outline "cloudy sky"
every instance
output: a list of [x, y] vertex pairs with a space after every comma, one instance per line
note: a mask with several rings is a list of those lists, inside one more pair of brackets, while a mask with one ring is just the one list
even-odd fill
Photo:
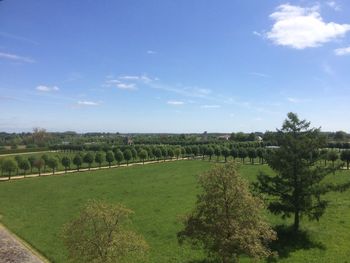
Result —
[[313, 125], [329, 131], [342, 130], [350, 132], [348, 117], [350, 105], [350, 2], [345, 0], [327, 1], [272, 1], [249, 0], [241, 1], [181, 0], [115, 1], [61, 0], [2, 0], [0, 4], [0, 131], [28, 131], [35, 127], [42, 127], [52, 131], [73, 130], [77, 131], [146, 132], [208, 132], [266, 131], [280, 127], [288, 112], [292, 111], [311, 121]]

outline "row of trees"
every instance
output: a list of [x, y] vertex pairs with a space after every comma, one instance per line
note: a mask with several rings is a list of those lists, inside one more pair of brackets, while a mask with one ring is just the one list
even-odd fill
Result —
[[[222, 157], [226, 163], [229, 157], [235, 161], [238, 158], [244, 164], [247, 157], [252, 165], [258, 157], [258, 163], [264, 164], [266, 159], [273, 153], [274, 149], [258, 148], [230, 148], [218, 145], [211, 145], [203, 146], [194, 145], [185, 147], [173, 146], [154, 146], [134, 147], [114, 148], [114, 150], [93, 152], [91, 151], [85, 152], [77, 152], [73, 157], [68, 154], [63, 157], [45, 154], [40, 157], [36, 156], [29, 156], [28, 158], [23, 155], [19, 155], [13, 158], [0, 159], [0, 168], [3, 175], [4, 171], [9, 177], [14, 174], [19, 174], [20, 169], [25, 176], [29, 170], [32, 174], [34, 167], [40, 175], [48, 166], [54, 174], [60, 164], [64, 167], [65, 171], [69, 170], [73, 164], [78, 171], [85, 163], [89, 169], [95, 164], [101, 167], [104, 163], [108, 163], [109, 167], [116, 162], [119, 166], [124, 161], [127, 165], [132, 161], [140, 160], [144, 163], [147, 160], [162, 160], [184, 157], [196, 157], [207, 158], [210, 162], [214, 156], [218, 162]], [[344, 150], [340, 152], [332, 150], [329, 150], [325, 149], [315, 151], [310, 155], [310, 159], [321, 158], [326, 166], [328, 161], [332, 162], [333, 168], [338, 160], [345, 162], [348, 170], [350, 163], [350, 150]]]

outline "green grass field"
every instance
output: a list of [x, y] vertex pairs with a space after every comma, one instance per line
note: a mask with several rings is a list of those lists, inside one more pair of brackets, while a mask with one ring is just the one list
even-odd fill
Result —
[[[133, 219], [135, 229], [142, 233], [151, 247], [150, 262], [198, 262], [205, 258], [203, 252], [193, 250], [189, 247], [180, 247], [177, 242], [176, 233], [182, 228], [177, 218], [193, 207], [198, 191], [196, 180], [196, 176], [209, 169], [212, 164], [206, 161], [178, 161], [178, 162], [150, 164], [146, 165], [72, 174], [63, 176], [54, 176], [13, 181], [0, 183], [0, 206], [1, 222], [53, 262], [66, 262], [66, 252], [60, 238], [61, 226], [75, 216], [88, 199], [95, 199], [122, 203], [135, 211]], [[329, 194], [327, 198], [330, 202], [329, 208], [320, 222], [308, 222], [305, 218], [302, 222], [302, 228], [308, 231], [310, 236], [296, 242], [286, 241], [280, 262], [350, 262], [350, 190], [341, 194], [335, 193]], [[262, 170], [271, 172], [266, 165], [245, 165], [240, 167], [241, 174], [250, 181], [254, 181], [258, 172]], [[342, 182], [350, 179], [350, 171], [340, 171], [326, 179], [336, 182]], [[289, 222], [272, 215], [268, 215], [270, 222], [275, 225]]]

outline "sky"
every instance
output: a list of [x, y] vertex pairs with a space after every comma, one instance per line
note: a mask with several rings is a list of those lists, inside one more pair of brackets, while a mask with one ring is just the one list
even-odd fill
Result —
[[288, 112], [296, 112], [300, 118], [310, 120], [313, 127], [321, 127], [325, 131], [350, 130], [348, 116], [350, 109], [350, 2], [346, 0], [326, 1], [312, 1], [208, 0], [121, 0], [109, 1], [75, 0], [1, 0], [0, 5], [0, 131], [13, 132], [31, 131], [36, 126], [51, 131], [106, 132], [167, 132], [174, 133], [205, 132], [245, 132], [273, 130], [280, 127]]

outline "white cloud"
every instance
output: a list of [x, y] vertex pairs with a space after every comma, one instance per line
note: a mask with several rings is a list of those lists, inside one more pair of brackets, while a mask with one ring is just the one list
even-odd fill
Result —
[[336, 11], [340, 11], [341, 10], [341, 6], [337, 3], [334, 1], [329, 1], [325, 3], [327, 4], [327, 5]]
[[169, 100], [171, 101], [167, 101], [167, 104], [176, 106], [183, 105], [184, 105], [184, 102], [182, 101]]
[[117, 88], [127, 90], [135, 90], [137, 89], [136, 84], [132, 83], [124, 83], [120, 82], [122, 83], [117, 83], [116, 86]]
[[147, 50], [147, 54], [152, 55], [156, 54], [157, 52], [153, 50]]
[[221, 106], [219, 105], [202, 105], [201, 108], [210, 109], [221, 108]]
[[259, 32], [255, 31], [253, 31], [253, 34], [260, 37], [264, 35], [263, 34]]
[[269, 16], [271, 17], [275, 22], [270, 31], [266, 33], [266, 37], [271, 40], [277, 45], [288, 46], [297, 49], [301, 49], [320, 46], [325, 43], [344, 36], [350, 29], [350, 24], [338, 24], [334, 22], [325, 23], [320, 15], [318, 6], [307, 8], [288, 4], [284, 4], [277, 7], [276, 11]]
[[36, 87], [36, 90], [42, 92], [48, 92], [57, 91], [60, 89], [56, 86], [52, 86], [40, 85]]
[[28, 57], [25, 57], [14, 54], [0, 52], [0, 58], [2, 58], [10, 60], [20, 62], [33, 63], [36, 61]]
[[310, 102], [310, 99], [303, 99], [292, 97], [288, 97], [287, 100], [292, 103], [299, 103]]
[[145, 74], [141, 75], [127, 75], [119, 76], [118, 79], [125, 80], [127, 80], [140, 81], [144, 83], [147, 83], [158, 80], [158, 78], [152, 78], [148, 76]]
[[334, 51], [337, 56], [350, 55], [350, 46], [348, 47], [335, 49]]
[[99, 104], [98, 102], [90, 101], [78, 101], [77, 104], [79, 106], [98, 106]]

